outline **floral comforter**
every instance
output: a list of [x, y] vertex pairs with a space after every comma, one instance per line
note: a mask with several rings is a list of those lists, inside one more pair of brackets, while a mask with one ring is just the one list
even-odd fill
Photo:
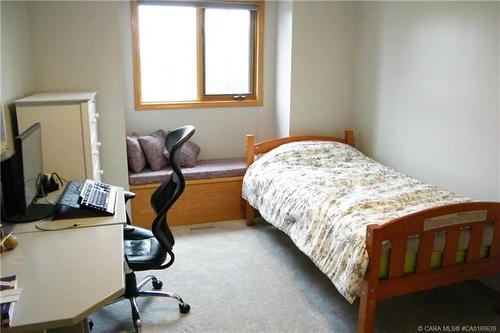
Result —
[[366, 225], [375, 223], [382, 224], [393, 219], [418, 211], [447, 204], [468, 201], [468, 199], [437, 187], [425, 184], [372, 160], [354, 148], [341, 143], [321, 141], [304, 141], [285, 144], [270, 151], [259, 158], [248, 169], [243, 180], [243, 198], [260, 211], [263, 218], [290, 236], [298, 248], [307, 255], [332, 281], [341, 294], [352, 304], [356, 298], [369, 261], [365, 246]]

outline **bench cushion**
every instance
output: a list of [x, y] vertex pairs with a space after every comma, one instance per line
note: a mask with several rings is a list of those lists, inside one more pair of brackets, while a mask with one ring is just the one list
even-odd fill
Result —
[[[236, 159], [226, 159], [206, 160], [198, 161], [197, 166], [190, 168], [182, 168], [182, 171], [186, 180], [204, 179], [241, 176], [246, 172], [246, 165], [243, 158], [238, 158]], [[129, 185], [140, 185], [160, 183], [166, 180], [170, 175], [172, 171], [171, 167], [168, 166], [156, 171], [146, 168], [142, 171], [138, 173], [129, 172]]]

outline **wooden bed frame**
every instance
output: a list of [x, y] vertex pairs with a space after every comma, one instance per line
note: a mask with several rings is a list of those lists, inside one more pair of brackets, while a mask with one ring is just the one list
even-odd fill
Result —
[[[368, 268], [364, 278], [360, 292], [360, 302], [358, 320], [358, 333], [368, 333], [374, 331], [376, 304], [380, 300], [486, 276], [500, 272], [500, 203], [490, 202], [472, 202], [442, 206], [414, 213], [388, 222], [382, 225], [375, 224], [366, 226], [366, 246], [369, 258]], [[256, 154], [264, 153], [282, 144], [295, 141], [315, 140], [334, 141], [354, 145], [354, 135], [352, 130], [346, 130], [344, 138], [317, 136], [294, 136], [265, 141], [255, 144], [253, 135], [249, 134], [246, 139], [246, 166], [252, 165]], [[404, 265], [407, 243], [409, 236], [419, 236], [420, 241], [417, 254], [416, 273], [404, 273]], [[441, 268], [430, 268], [435, 234], [445, 232], [445, 242], [442, 258]], [[380, 260], [382, 252], [382, 245], [386, 240], [392, 243], [388, 278], [379, 279]], [[460, 232], [469, 228], [470, 236], [464, 263], [456, 263], [456, 258]], [[484, 229], [487, 224], [493, 224], [493, 237], [488, 256], [484, 258], [479, 258]], [[253, 225], [255, 210], [247, 201], [246, 206], [247, 225]]]

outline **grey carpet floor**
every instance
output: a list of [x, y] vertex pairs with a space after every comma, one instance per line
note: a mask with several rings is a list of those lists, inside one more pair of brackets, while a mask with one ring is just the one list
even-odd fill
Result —
[[[173, 266], [166, 270], [153, 272], [164, 282], [163, 290], [177, 292], [192, 306], [191, 314], [183, 315], [179, 313], [177, 303], [169, 299], [139, 299], [144, 333], [155, 332], [356, 332], [358, 304], [351, 305], [338, 293], [329, 279], [320, 272], [310, 260], [297, 249], [286, 235], [264, 222], [252, 227], [246, 227], [242, 220], [174, 228], [176, 261]], [[500, 333], [500, 318], [493, 310], [493, 297], [467, 282], [379, 302], [377, 310], [376, 332], [392, 333], [419, 332], [419, 326], [439, 326], [443, 330], [446, 325], [468, 326], [491, 325]], [[92, 332], [133, 332], [129, 301], [122, 301], [103, 308], [90, 316], [95, 325]], [[486, 281], [498, 287], [500, 276], [496, 276]], [[138, 273], [139, 278], [147, 274]]]

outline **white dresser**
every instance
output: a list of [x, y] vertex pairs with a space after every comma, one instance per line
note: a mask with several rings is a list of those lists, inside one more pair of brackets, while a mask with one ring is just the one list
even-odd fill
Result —
[[96, 92], [67, 92], [63, 93], [43, 93], [32, 95], [15, 101], [18, 127], [20, 133], [36, 122], [41, 122], [42, 138], [43, 167], [44, 173], [56, 172], [67, 180], [82, 180], [87, 178], [100, 181], [103, 173], [99, 159], [99, 151], [101, 144], [98, 139], [97, 126], [99, 115], [96, 111], [95, 104]]

